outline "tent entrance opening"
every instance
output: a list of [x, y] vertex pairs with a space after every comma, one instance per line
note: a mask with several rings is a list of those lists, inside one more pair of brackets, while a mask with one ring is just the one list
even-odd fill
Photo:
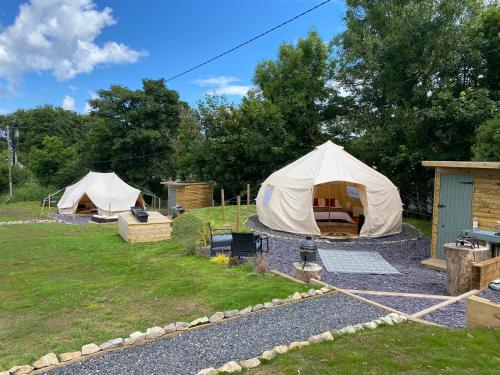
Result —
[[334, 236], [351, 237], [358, 236], [364, 222], [363, 207], [359, 194], [364, 192], [364, 186], [362, 185], [341, 181], [334, 181], [326, 183], [320, 184], [314, 186], [313, 195], [313, 208], [315, 220], [323, 236]]

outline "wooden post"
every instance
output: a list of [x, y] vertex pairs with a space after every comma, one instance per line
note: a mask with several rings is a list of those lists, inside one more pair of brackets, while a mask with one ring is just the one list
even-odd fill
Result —
[[49, 193], [48, 199], [49, 198], [48, 207], [48, 211], [50, 214], [51, 204], [51, 197]]
[[225, 201], [224, 193], [224, 189], [221, 189], [221, 212], [222, 220], [225, 220], [225, 204], [224, 199]]
[[250, 201], [250, 184], [247, 184], [247, 212], [249, 211]]
[[238, 194], [237, 199], [237, 206], [236, 223], [236, 231], [239, 231], [240, 223], [240, 210], [241, 198]]

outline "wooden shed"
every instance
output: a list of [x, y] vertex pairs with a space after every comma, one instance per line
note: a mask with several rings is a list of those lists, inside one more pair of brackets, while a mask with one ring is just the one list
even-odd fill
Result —
[[454, 242], [459, 235], [461, 230], [471, 228], [473, 218], [477, 216], [479, 229], [496, 231], [500, 226], [500, 162], [470, 162], [448, 161], [423, 161], [422, 165], [426, 167], [435, 167], [434, 197], [433, 207], [431, 257], [421, 263], [432, 268], [446, 269], [446, 263], [443, 244], [449, 242]]
[[161, 184], [166, 185], [168, 189], [168, 207], [170, 208], [176, 206], [182, 206], [186, 211], [197, 208], [210, 207], [213, 205], [213, 182], [188, 182], [166, 181], [162, 181]]

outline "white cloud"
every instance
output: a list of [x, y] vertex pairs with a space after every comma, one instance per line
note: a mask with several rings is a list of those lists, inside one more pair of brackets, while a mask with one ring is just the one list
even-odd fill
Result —
[[62, 108], [66, 110], [75, 111], [75, 99], [72, 97], [68, 95], [66, 95], [63, 100], [62, 104]]
[[10, 113], [11, 111], [8, 110], [3, 108], [0, 108], [0, 115], [5, 115]]
[[[84, 108], [82, 113], [84, 114], [88, 114], [91, 110], [92, 109], [89, 103], [89, 101], [88, 100], [85, 104]], [[89, 91], [89, 93], [90, 99], [94, 99], [98, 97], [98, 94], [92, 91]]]
[[93, 0], [33, 0], [20, 5], [19, 12], [13, 24], [1, 30], [0, 35], [0, 77], [4, 78], [8, 83], [16, 82], [24, 73], [50, 71], [60, 81], [69, 80], [82, 73], [89, 73], [97, 66], [104, 64], [134, 63], [146, 53], [134, 50], [123, 44], [112, 41], [108, 41], [99, 47], [94, 41], [104, 28], [116, 24], [111, 8], [105, 7], [102, 11], [98, 10]]
[[218, 76], [194, 80], [193, 83], [199, 86], [205, 87], [210, 86], [216, 86], [205, 93], [214, 93], [218, 95], [229, 95], [244, 96], [253, 87], [245, 85], [230, 85], [234, 82], [239, 82], [242, 80], [236, 77], [228, 76]]
[[220, 88], [216, 88], [212, 91], [219, 95], [232, 95], [243, 96], [247, 94], [247, 93], [251, 88], [251, 86], [241, 85], [227, 85], [229, 86], [218, 87]]

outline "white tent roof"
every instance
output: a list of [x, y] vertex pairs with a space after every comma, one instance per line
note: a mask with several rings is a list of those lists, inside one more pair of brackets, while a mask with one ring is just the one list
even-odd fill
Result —
[[71, 185], [66, 188], [62, 197], [58, 203], [59, 213], [74, 213], [78, 206], [79, 201], [86, 195], [98, 209], [99, 213], [104, 213], [108, 215], [112, 215], [121, 212], [130, 210], [130, 207], [134, 206], [140, 194], [140, 190], [132, 187], [126, 183], [118, 176], [114, 172], [110, 173], [100, 173], [91, 171], [75, 184]]
[[402, 219], [402, 203], [397, 188], [388, 178], [349, 154], [341, 146], [335, 145], [332, 141], [327, 141], [296, 161], [273, 173], [264, 181], [259, 191], [257, 199], [257, 211], [260, 221], [272, 229], [281, 230], [294, 233], [319, 235], [320, 231], [315, 221], [312, 202], [313, 198], [313, 189], [315, 185], [337, 181], [346, 182], [361, 185], [359, 193], [365, 216], [365, 222], [359, 235], [369, 237], [375, 237], [398, 233], [401, 231]]

